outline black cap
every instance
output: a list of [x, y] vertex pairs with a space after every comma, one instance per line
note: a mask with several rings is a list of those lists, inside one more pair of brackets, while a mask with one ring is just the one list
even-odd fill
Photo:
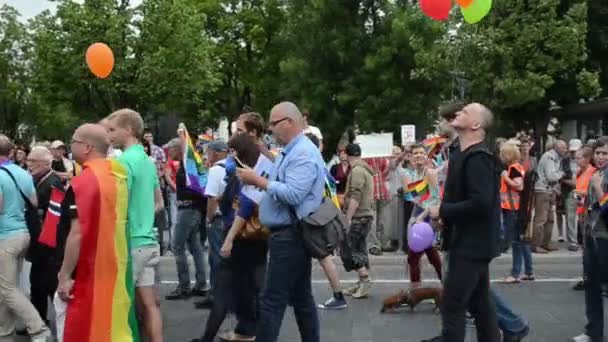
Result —
[[208, 148], [217, 152], [228, 152], [229, 150], [228, 146], [224, 141], [220, 140], [215, 140], [208, 145]]
[[350, 144], [346, 147], [345, 151], [348, 156], [355, 157], [360, 157], [361, 155], [361, 149], [360, 145], [356, 144]]

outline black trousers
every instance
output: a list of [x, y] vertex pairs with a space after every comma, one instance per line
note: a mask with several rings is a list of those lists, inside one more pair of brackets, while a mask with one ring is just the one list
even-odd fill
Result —
[[443, 324], [442, 335], [443, 341], [456, 342], [464, 342], [465, 336], [465, 315], [468, 310], [475, 320], [477, 332], [478, 342], [500, 342], [500, 335], [496, 313], [495, 305], [490, 296], [489, 267], [489, 261], [466, 259], [450, 253], [448, 264], [448, 272], [444, 282], [443, 298], [441, 312]]
[[201, 342], [213, 342], [219, 330], [229, 311], [234, 312], [238, 321], [237, 325], [234, 329], [235, 333], [247, 336], [255, 336], [258, 313], [258, 295], [263, 285], [265, 275], [266, 265], [262, 264], [246, 269], [235, 269], [223, 263], [220, 266], [218, 278], [216, 284], [217, 285], [211, 310], [206, 323], [206, 327]]
[[584, 264], [584, 273], [586, 276], [585, 296], [587, 323], [585, 329], [587, 334], [593, 342], [602, 341], [604, 334], [604, 309], [602, 291], [602, 285], [608, 283], [608, 240], [586, 236], [585, 239], [585, 246], [583, 254]]
[[31, 267], [30, 276], [30, 292], [31, 302], [37, 310], [44, 321], [48, 322], [47, 316], [48, 308], [48, 300], [52, 300], [58, 286], [58, 273], [61, 265], [57, 265], [53, 262], [49, 262], [45, 260], [34, 260]]

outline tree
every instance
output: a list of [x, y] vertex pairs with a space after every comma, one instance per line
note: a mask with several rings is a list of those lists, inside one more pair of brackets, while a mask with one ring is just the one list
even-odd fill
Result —
[[608, 96], [608, 60], [606, 57], [608, 54], [608, 21], [605, 19], [608, 18], [608, 2], [601, 0], [588, 0], [588, 31], [587, 42], [590, 56], [590, 60], [592, 67], [600, 71], [600, 84], [602, 88], [604, 96]]
[[596, 71], [587, 69], [588, 54], [586, 47], [587, 23], [587, 7], [585, 1], [570, 1], [550, 0], [537, 1], [515, 0], [505, 0], [495, 3], [490, 15], [477, 25], [460, 24], [452, 49], [457, 49], [458, 60], [457, 71], [463, 72], [469, 80], [470, 99], [487, 104], [504, 118], [503, 123], [510, 125], [527, 124], [535, 124], [538, 135], [543, 135], [549, 119], [548, 111], [552, 102], [563, 104], [577, 103], [580, 98], [587, 98], [599, 95], [600, 88]]
[[27, 38], [25, 26], [19, 20], [19, 15], [15, 9], [7, 5], [3, 5], [0, 9], [0, 132], [12, 136], [16, 136], [19, 124], [26, 115], [31, 101], [27, 86], [28, 74], [26, 53], [27, 45]]

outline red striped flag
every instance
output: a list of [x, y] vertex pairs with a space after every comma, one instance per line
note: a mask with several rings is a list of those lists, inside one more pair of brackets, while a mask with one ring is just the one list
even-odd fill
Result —
[[38, 237], [38, 242], [49, 247], [54, 248], [56, 247], [57, 235], [57, 226], [60, 220], [61, 212], [61, 204], [65, 196], [65, 192], [60, 189], [53, 187], [51, 193], [49, 205], [46, 215], [39, 238]]

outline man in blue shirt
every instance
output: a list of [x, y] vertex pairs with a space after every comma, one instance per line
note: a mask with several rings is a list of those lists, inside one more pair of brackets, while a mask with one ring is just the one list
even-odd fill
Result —
[[311, 258], [305, 248], [300, 229], [298, 229], [298, 221], [316, 211], [322, 200], [325, 181], [324, 162], [318, 149], [303, 133], [303, 120], [301, 112], [294, 103], [284, 102], [275, 106], [271, 112], [269, 126], [277, 142], [285, 147], [275, 161], [275, 169], [268, 179], [257, 175], [252, 169], [238, 169], [237, 174], [243, 184], [254, 185], [266, 191], [260, 205], [260, 222], [271, 230], [269, 242], [269, 259], [265, 286], [260, 299], [260, 315], [257, 329], [256, 342], [273, 342], [277, 341], [284, 312], [288, 304], [293, 306], [301, 337], [303, 342], [316, 342], [320, 340], [318, 318], [311, 286]]
[[15, 331], [15, 322], [17, 317], [24, 322], [32, 341], [47, 341], [50, 337], [50, 331], [31, 302], [21, 291], [17, 286], [17, 277], [19, 266], [28, 248], [30, 241], [30, 236], [28, 231], [24, 213], [27, 199], [32, 205], [37, 206], [37, 198], [32, 176], [20, 167], [9, 161], [9, 155], [13, 145], [8, 137], [0, 134], [0, 340], [10, 340]]

